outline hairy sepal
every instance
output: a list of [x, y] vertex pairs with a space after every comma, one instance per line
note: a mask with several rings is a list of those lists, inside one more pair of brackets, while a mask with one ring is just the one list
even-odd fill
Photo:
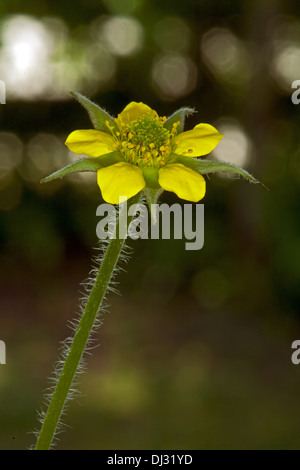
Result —
[[188, 115], [195, 113], [195, 109], [187, 107], [182, 107], [176, 111], [170, 116], [168, 117], [164, 123], [164, 127], [171, 132], [173, 127], [173, 124], [179, 121], [181, 123], [180, 124], [177, 128], [177, 133], [181, 133], [184, 129], [185, 119]]
[[102, 168], [109, 166], [124, 160], [119, 152], [111, 152], [111, 153], [98, 157], [94, 158], [94, 157], [83, 158], [72, 163], [63, 168], [58, 170], [46, 177], [41, 180], [42, 183], [44, 183], [59, 179], [71, 173], [89, 171], [93, 171], [95, 172]]
[[180, 163], [186, 166], [191, 168], [200, 174], [205, 174], [219, 172], [235, 173], [254, 183], [261, 183], [254, 176], [244, 169], [232, 164], [226, 162], [211, 160], [197, 159], [180, 155], [175, 155], [173, 162]]
[[83, 95], [77, 92], [71, 92], [71, 94], [85, 109], [88, 113], [90, 119], [95, 129], [108, 133], [110, 133], [109, 126], [108, 128], [107, 123], [108, 123], [110, 127], [116, 128], [116, 124], [112, 116], [99, 106], [95, 103], [90, 100]]

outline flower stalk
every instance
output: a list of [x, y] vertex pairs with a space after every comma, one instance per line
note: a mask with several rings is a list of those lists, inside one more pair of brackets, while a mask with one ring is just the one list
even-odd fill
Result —
[[[197, 124], [191, 131], [184, 131], [185, 117], [194, 112], [192, 108], [180, 108], [167, 118], [158, 116], [156, 112], [143, 103], [130, 102], [116, 119], [80, 93], [72, 92], [72, 94], [88, 113], [94, 129], [74, 130], [68, 137], [65, 143], [71, 151], [84, 157], [45, 177], [42, 182], [46, 183], [63, 177], [73, 172], [92, 171], [97, 174], [97, 181], [105, 202], [113, 204], [129, 200], [125, 231], [127, 233], [133, 217], [129, 208], [138, 202], [142, 191], [151, 211], [152, 204], [156, 204], [163, 191], [172, 192], [185, 201], [198, 202], [205, 196], [206, 184], [203, 175], [216, 172], [236, 173], [251, 182], [259, 182], [245, 170], [229, 163], [204, 158], [219, 144], [223, 136], [211, 124]], [[122, 212], [126, 210], [126, 205], [120, 208], [119, 218], [89, 295], [72, 341], [65, 354], [63, 364], [37, 439], [35, 450], [46, 450], [50, 448], [64, 408], [86, 347], [97, 318], [98, 313], [110, 283], [115, 267], [120, 257], [124, 243], [123, 235], [124, 231]], [[152, 222], [155, 223], [155, 213], [151, 213]]]
[[[85, 308], [74, 335], [72, 343], [68, 352], [58, 380], [47, 410], [43, 422], [36, 444], [35, 450], [49, 450], [53, 441], [60, 419], [63, 410], [70, 391], [83, 354], [96, 321], [99, 310], [108, 288], [115, 268], [120, 257], [125, 240], [119, 237], [119, 228], [120, 220], [125, 220], [122, 216], [122, 210], [126, 210], [126, 207], [121, 207], [119, 217], [117, 221], [114, 234], [110, 241], [101, 264], [88, 298]], [[141, 194], [137, 194], [128, 201], [127, 210], [131, 206], [138, 203]], [[134, 216], [126, 216], [127, 224], [127, 233], [130, 224]]]

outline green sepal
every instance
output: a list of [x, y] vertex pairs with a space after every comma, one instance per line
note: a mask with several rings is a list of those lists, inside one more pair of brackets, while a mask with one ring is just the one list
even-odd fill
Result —
[[179, 121], [181, 123], [180, 124], [177, 128], [177, 134], [178, 134], [184, 131], [185, 117], [196, 112], [193, 108], [186, 107], [182, 107], [176, 111], [170, 116], [168, 117], [164, 123], [164, 127], [171, 132], [174, 123]]
[[201, 174], [213, 173], [221, 171], [222, 172], [236, 173], [254, 183], [260, 183], [255, 177], [245, 170], [233, 164], [228, 163], [220, 161], [201, 159], [197, 159], [181, 155], [177, 155], [173, 154], [172, 163], [180, 163], [186, 166], [191, 168]]
[[120, 162], [124, 160], [119, 152], [112, 152], [107, 154], [100, 157], [95, 157], [83, 158], [72, 163], [63, 168], [58, 170], [46, 177], [41, 180], [42, 183], [53, 181], [53, 180], [60, 179], [68, 174], [78, 172], [91, 171], [95, 172], [100, 169], [114, 164]]
[[91, 101], [83, 95], [77, 92], [70, 92], [72, 96], [74, 96], [79, 103], [83, 106], [88, 113], [90, 119], [95, 129], [111, 134], [108, 126], [104, 123], [108, 121], [109, 126], [117, 127], [115, 122], [112, 116], [111, 116], [104, 110], [99, 106]]

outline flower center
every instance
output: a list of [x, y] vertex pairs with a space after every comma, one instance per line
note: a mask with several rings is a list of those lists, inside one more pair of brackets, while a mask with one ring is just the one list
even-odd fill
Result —
[[159, 167], [165, 165], [171, 153], [171, 140], [176, 133], [176, 128], [178, 124], [173, 127], [172, 132], [163, 127], [164, 122], [166, 118], [153, 118], [148, 115], [144, 115], [137, 119], [120, 128], [120, 132], [116, 132], [116, 136], [118, 140], [117, 148], [121, 151], [127, 161], [140, 167], [150, 166], [151, 167]]

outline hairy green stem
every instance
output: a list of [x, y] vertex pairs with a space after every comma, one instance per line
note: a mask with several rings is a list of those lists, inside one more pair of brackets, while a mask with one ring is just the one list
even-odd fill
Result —
[[[139, 201], [139, 194], [128, 201], [128, 205], [121, 208], [119, 218], [116, 225], [114, 237], [110, 241], [87, 301], [85, 309], [78, 325], [71, 345], [53, 394], [40, 431], [36, 445], [35, 450], [49, 450], [56, 430], [75, 375], [95, 322], [100, 307], [110, 282], [115, 267], [121, 253], [124, 242], [124, 238], [119, 238], [119, 230], [120, 220], [124, 220], [122, 211], [128, 209]], [[133, 216], [126, 216], [127, 222], [126, 233]]]

